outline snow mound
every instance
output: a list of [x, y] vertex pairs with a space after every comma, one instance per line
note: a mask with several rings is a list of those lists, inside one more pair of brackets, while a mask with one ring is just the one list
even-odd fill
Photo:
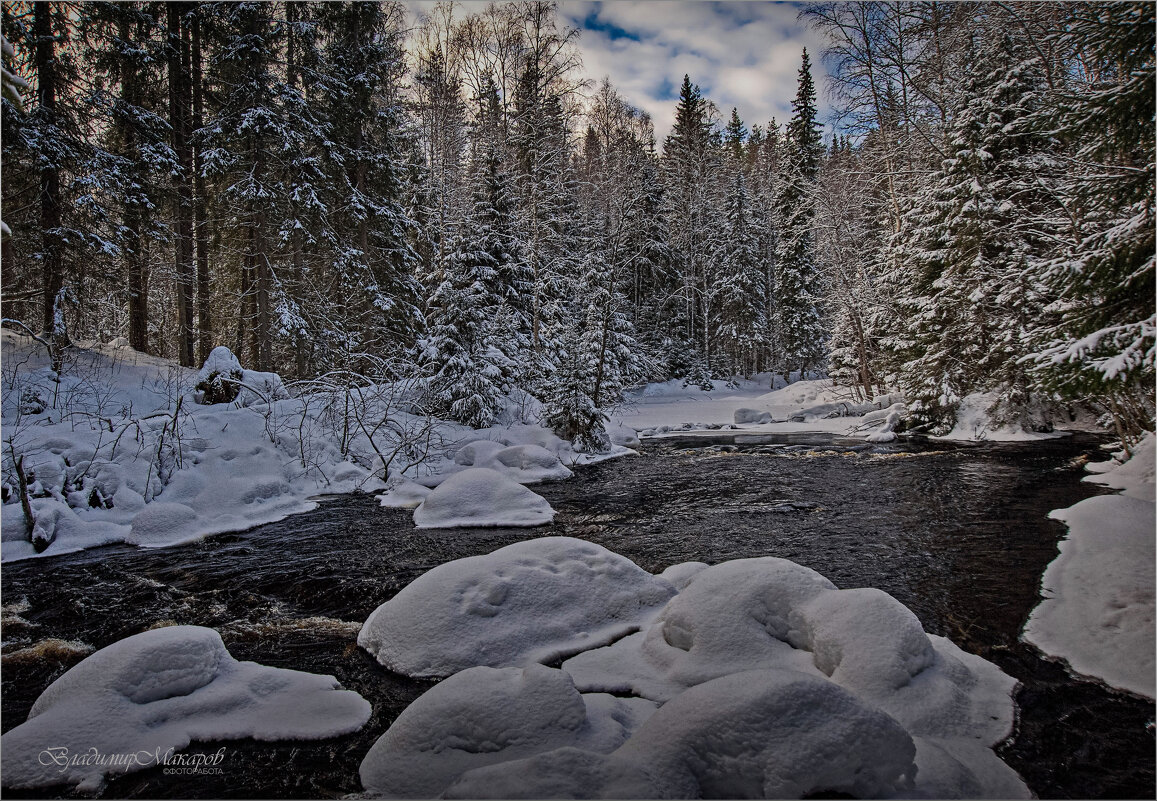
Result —
[[509, 477], [523, 484], [554, 480], [565, 480], [573, 475], [572, 471], [563, 465], [556, 454], [539, 445], [530, 444], [510, 446], [499, 451], [494, 455], [494, 461], [503, 468], [502, 472]]
[[360, 774], [365, 790], [378, 797], [438, 798], [457, 777], [485, 766], [517, 760], [562, 747], [578, 747], [600, 754], [614, 750], [655, 710], [655, 704], [638, 699], [620, 699], [600, 694], [579, 695], [566, 672], [532, 664], [523, 669], [477, 667], [462, 671], [435, 686], [407, 708], [373, 746], [361, 763]]
[[449, 477], [428, 494], [414, 512], [414, 522], [418, 528], [488, 527], [501, 526], [535, 526], [548, 524], [553, 520], [554, 512], [545, 499], [513, 480], [494, 470], [483, 468], [468, 468]]
[[1092, 497], [1067, 508], [1053, 511], [1050, 516], [1068, 524], [1069, 535], [1059, 543], [1059, 556], [1047, 567], [1041, 582], [1043, 600], [1031, 613], [1023, 637], [1046, 653], [1065, 659], [1075, 672], [1100, 678], [1112, 686], [1153, 698], [1155, 694], [1155, 620], [1157, 616], [1154, 588], [1157, 577], [1154, 567], [1157, 556], [1153, 531], [1157, 528], [1154, 477], [1154, 437], [1150, 434], [1136, 447], [1131, 459], [1087, 480], [1123, 490], [1123, 494]]
[[[216, 630], [192, 626], [177, 626], [153, 630], [124, 639], [92, 654], [52, 683], [34, 703], [27, 722], [2, 735], [3, 787], [28, 788], [68, 784], [87, 792], [98, 791], [110, 774], [140, 770], [155, 764], [170, 748], [180, 752], [192, 742], [253, 737], [262, 740], [326, 738], [356, 731], [368, 720], [372, 707], [356, 693], [342, 690], [334, 678], [233, 660]], [[126, 755], [126, 759], [98, 764], [61, 764], [43, 757], [46, 747], [66, 756], [82, 756], [98, 746], [102, 756]]]
[[1026, 441], [1056, 438], [1065, 434], [1054, 432], [1040, 432], [1028, 430], [1021, 423], [1001, 422], [993, 419], [992, 410], [999, 405], [1000, 394], [996, 392], [970, 394], [962, 399], [956, 411], [956, 421], [953, 430], [939, 439], [962, 441], [988, 441], [1001, 442]]
[[276, 373], [245, 370], [231, 350], [223, 345], [212, 350], [196, 376], [196, 402], [209, 405], [234, 401], [240, 406], [245, 407], [261, 402], [269, 402], [286, 399], [290, 397], [280, 376]]
[[198, 538], [195, 527], [197, 520], [197, 512], [185, 504], [168, 502], [155, 502], [148, 505], [132, 519], [130, 535], [125, 539], [129, 544], [159, 546], [176, 544]]
[[541, 444], [533, 443], [513, 444], [485, 439], [471, 441], [460, 447], [454, 457], [454, 464], [460, 467], [490, 468], [521, 484], [529, 484], [570, 478], [574, 473], [562, 463], [557, 449], [553, 451]]
[[900, 423], [902, 411], [897, 410], [893, 410], [888, 412], [881, 426], [875, 431], [867, 436], [866, 441], [874, 443], [885, 443], [894, 441], [896, 438], [895, 429]]
[[913, 741], [898, 723], [832, 683], [794, 672], [757, 671], [730, 675], [691, 689], [652, 714], [623, 746], [606, 755], [573, 747], [549, 750], [537, 756], [468, 771], [444, 793], [450, 798], [796, 798], [818, 793], [846, 793], [858, 797], [884, 797], [906, 788], [915, 770]]
[[591, 543], [564, 537], [549, 537], [509, 545], [490, 554], [447, 562], [424, 574], [372, 613], [359, 634], [358, 643], [389, 669], [414, 677], [446, 676], [473, 666], [507, 667], [547, 661], [604, 644], [645, 624], [675, 592], [670, 584], [647, 573], [628, 559]]
[[744, 671], [771, 669], [809, 674], [833, 682], [903, 725], [921, 752], [944, 754], [920, 775], [920, 787], [941, 789], [925, 794], [939, 798], [965, 779], [980, 788], [979, 793], [1001, 797], [1027, 793], [1017, 777], [987, 748], [1005, 738], [1012, 728], [1013, 706], [1009, 696], [1016, 682], [990, 663], [964, 653], [945, 639], [926, 634], [913, 614], [891, 596], [874, 589], [839, 590], [814, 571], [783, 559], [765, 557], [727, 562], [697, 572], [645, 630], [605, 647], [581, 653], [562, 663], [581, 691], [629, 693], [661, 703], [670, 702], [695, 686]]

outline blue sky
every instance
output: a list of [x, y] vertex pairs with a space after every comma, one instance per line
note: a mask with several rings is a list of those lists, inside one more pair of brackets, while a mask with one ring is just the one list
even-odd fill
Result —
[[[774, 117], [781, 125], [790, 117], [802, 47], [808, 48], [820, 97], [821, 120], [825, 118], [824, 75], [819, 56], [823, 39], [798, 20], [799, 3], [686, 0], [563, 0], [558, 4], [561, 21], [582, 31], [578, 45], [592, 90], [606, 75], [626, 100], [651, 115], [660, 144], [672, 125], [679, 86], [685, 72], [717, 106], [724, 123], [734, 105], [749, 128], [754, 123], [765, 124]], [[457, 3], [456, 18], [485, 7], [480, 0]], [[414, 11], [434, 5], [430, 0], [410, 0]]]

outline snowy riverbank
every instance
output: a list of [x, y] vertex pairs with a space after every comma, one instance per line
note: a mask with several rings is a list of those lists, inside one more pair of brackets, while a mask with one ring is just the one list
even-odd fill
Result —
[[[849, 389], [835, 385], [830, 379], [798, 380], [788, 384], [781, 375], [759, 374], [749, 380], [715, 381], [711, 392], [676, 380], [646, 385], [627, 394], [627, 402], [612, 415], [612, 424], [635, 428], [641, 437], [683, 435], [727, 429], [748, 434], [821, 433], [887, 441], [889, 413], [895, 412], [901, 419], [905, 413], [902, 396], [885, 394], [865, 403], [854, 400]], [[1031, 441], [1063, 436], [1061, 432], [1034, 432], [1012, 425], [995, 424], [985, 413], [996, 398], [977, 393], [964, 400], [957, 426], [941, 439], [960, 441]]]
[[1068, 525], [1069, 533], [1060, 544], [1060, 554], [1049, 566], [1042, 579], [1043, 600], [1025, 626], [1024, 638], [1048, 654], [1062, 658], [1078, 673], [1100, 678], [1109, 685], [1153, 698], [1155, 690], [1155, 530], [1157, 523], [1155, 496], [1155, 439], [1152, 433], [1136, 446], [1131, 459], [1087, 465], [1097, 473], [1084, 480], [1120, 490], [1120, 494], [1096, 496], [1050, 515]]

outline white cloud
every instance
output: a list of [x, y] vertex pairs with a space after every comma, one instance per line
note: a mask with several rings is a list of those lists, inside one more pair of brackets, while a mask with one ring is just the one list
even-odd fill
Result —
[[[627, 101], [651, 115], [660, 144], [672, 126], [679, 87], [685, 73], [702, 88], [704, 96], [715, 102], [725, 123], [734, 105], [749, 129], [753, 123], [763, 125], [774, 117], [781, 125], [788, 120], [796, 90], [801, 48], [807, 46], [819, 95], [820, 119], [825, 119], [827, 108], [823, 97], [824, 71], [819, 58], [824, 39], [798, 19], [799, 6], [794, 3], [690, 0], [562, 0], [559, 4], [560, 20], [583, 31], [579, 41], [585, 72], [595, 86], [606, 76]], [[455, 16], [460, 18], [485, 8], [483, 1], [459, 3]], [[408, 4], [413, 12], [433, 7], [433, 0], [411, 0]]]
[[[747, 125], [764, 124], [774, 117], [782, 124], [789, 118], [796, 90], [801, 48], [808, 47], [817, 86], [822, 87], [824, 75], [818, 57], [824, 41], [797, 18], [798, 5], [772, 2], [704, 2], [696, 0], [653, 2], [578, 2], [566, 0], [560, 4], [560, 14], [571, 24], [584, 30], [580, 42], [586, 73], [596, 81], [607, 75], [628, 101], [652, 114], [660, 141], [667, 134], [673, 121], [677, 90], [685, 72], [719, 108], [725, 120], [734, 105]], [[820, 118], [826, 113], [821, 91]]]

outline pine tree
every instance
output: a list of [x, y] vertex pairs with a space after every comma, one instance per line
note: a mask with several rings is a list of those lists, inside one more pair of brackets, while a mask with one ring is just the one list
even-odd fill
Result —
[[793, 116], [787, 127], [784, 158], [781, 165], [783, 176], [776, 198], [777, 233], [775, 291], [780, 344], [785, 375], [797, 369], [802, 377], [807, 370], [819, 367], [824, 356], [824, 334], [819, 306], [821, 294], [815, 262], [813, 226], [814, 214], [814, 190], [823, 149], [816, 120], [815, 89], [810, 70], [810, 62], [805, 48], [799, 73], [797, 96], [793, 102]]

